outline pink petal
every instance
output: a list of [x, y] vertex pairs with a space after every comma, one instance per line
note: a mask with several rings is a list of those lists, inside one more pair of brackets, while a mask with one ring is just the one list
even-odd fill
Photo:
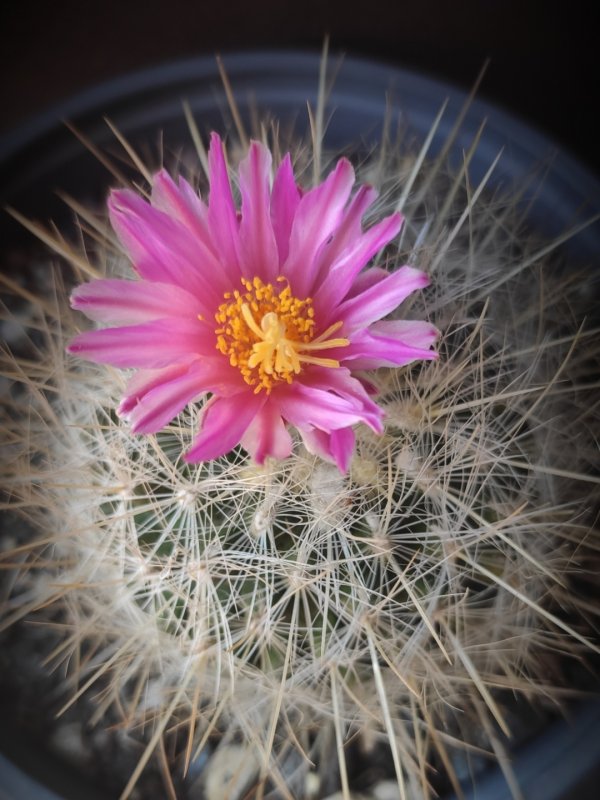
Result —
[[298, 206], [292, 227], [290, 238], [289, 254], [282, 271], [289, 280], [294, 295], [300, 298], [306, 298], [312, 292], [318, 268], [316, 255], [320, 247], [331, 235], [339, 225], [354, 182], [354, 171], [350, 163], [345, 159], [341, 159], [325, 181], [308, 192], [302, 197]]
[[185, 460], [189, 463], [214, 459], [230, 451], [237, 445], [260, 410], [267, 400], [266, 393], [256, 394], [249, 392], [244, 392], [232, 397], [224, 398], [214, 398], [206, 405], [202, 418], [202, 428], [191, 448], [185, 455]]
[[204, 304], [203, 313], [215, 308], [230, 284], [226, 274], [212, 252], [185, 226], [161, 211], [152, 207], [133, 192], [116, 190], [111, 194], [108, 204], [111, 221], [121, 241], [127, 250], [138, 273], [147, 280], [174, 284], [193, 293]]
[[348, 470], [355, 446], [355, 436], [354, 431], [350, 428], [337, 429], [330, 434], [330, 452], [333, 459], [341, 472], [345, 474]]
[[151, 202], [153, 206], [181, 222], [203, 241], [204, 246], [216, 254], [209, 230], [207, 216], [209, 211], [199, 196], [185, 179], [180, 176], [178, 186], [164, 168], [154, 176], [152, 185]]
[[281, 414], [276, 404], [268, 401], [259, 411], [242, 437], [241, 442], [242, 447], [249, 453], [258, 464], [262, 464], [267, 457], [272, 457], [278, 459], [286, 459], [292, 451], [292, 439], [282, 419]]
[[69, 353], [79, 355], [97, 363], [106, 363], [118, 367], [131, 367], [158, 368], [189, 359], [190, 355], [206, 354], [213, 355], [215, 348], [215, 336], [211, 329], [197, 320], [183, 319], [163, 319], [132, 326], [111, 328], [83, 333], [73, 339], [67, 349]]
[[274, 234], [277, 244], [280, 265], [284, 263], [289, 253], [289, 243], [293, 222], [300, 200], [301, 194], [295, 182], [290, 155], [286, 154], [276, 173], [272, 189], [270, 210]]
[[212, 133], [210, 146], [208, 155], [210, 188], [208, 212], [208, 221], [214, 244], [229, 275], [240, 275], [239, 254], [240, 245], [237, 213], [233, 198], [227, 166], [225, 159], [223, 144], [220, 138], [216, 133]]
[[350, 299], [370, 288], [376, 285], [389, 276], [390, 272], [380, 267], [371, 267], [360, 272], [355, 279], [347, 294], [345, 299]]
[[343, 331], [345, 335], [358, 328], [367, 326], [383, 317], [399, 306], [410, 294], [429, 285], [429, 277], [423, 272], [408, 266], [403, 266], [383, 280], [352, 298], [344, 302], [333, 312], [333, 316], [344, 321]]
[[354, 243], [362, 235], [362, 218], [367, 210], [377, 197], [377, 191], [371, 186], [363, 185], [358, 190], [346, 208], [342, 221], [331, 238], [323, 244], [317, 257], [319, 265], [317, 284], [325, 278], [330, 267], [340, 256], [344, 250]]
[[383, 430], [382, 422], [383, 410], [371, 399], [367, 388], [362, 381], [353, 376], [348, 368], [344, 367], [334, 369], [323, 367], [312, 367], [303, 374], [303, 383], [316, 389], [333, 392], [351, 404], [360, 415], [360, 420], [379, 433]]
[[303, 442], [309, 453], [320, 457], [327, 461], [333, 462], [330, 450], [330, 434], [321, 430], [308, 427], [306, 430], [301, 430], [300, 433]]
[[129, 396], [127, 406], [132, 409], [123, 413], [124, 403], [120, 408], [120, 413], [130, 419], [132, 431], [136, 433], [153, 433], [160, 430], [185, 408], [187, 404], [208, 392], [222, 392], [223, 365], [215, 359], [202, 359], [202, 361], [196, 360], [191, 364], [186, 366], [178, 375], [174, 375], [172, 370], [170, 377], [164, 372], [164, 380], [159, 383], [154, 379], [147, 387], [144, 393], [138, 393], [137, 403], [132, 404], [133, 397]]
[[283, 417], [301, 431], [313, 427], [329, 432], [336, 429], [353, 425], [363, 420], [360, 407], [349, 399], [338, 395], [325, 389], [315, 388], [296, 381], [290, 385], [281, 388], [277, 393], [277, 400]]
[[143, 369], [137, 370], [127, 382], [125, 393], [117, 411], [120, 416], [127, 418], [130, 411], [141, 401], [143, 397], [161, 384], [169, 382], [186, 373], [195, 358], [191, 355], [188, 360], [179, 362], [173, 365], [156, 370]]
[[187, 291], [173, 284], [153, 283], [141, 280], [137, 281], [108, 279], [94, 281], [80, 285], [71, 294], [71, 307], [84, 313], [91, 319], [102, 323], [123, 324], [139, 322], [171, 316], [197, 319], [199, 310], [198, 300]]
[[340, 256], [331, 267], [326, 278], [321, 286], [315, 294], [315, 310], [318, 315], [324, 315], [329, 309], [335, 317], [335, 311], [333, 311], [346, 296], [351, 289], [356, 277], [374, 255], [384, 248], [398, 233], [402, 225], [403, 219], [400, 214], [394, 214], [370, 228], [350, 245]]
[[391, 337], [403, 342], [414, 347], [428, 348], [438, 339], [440, 332], [435, 326], [428, 322], [420, 320], [387, 320], [374, 323], [369, 328], [369, 333], [375, 336]]
[[337, 257], [353, 240], [361, 235], [362, 231], [362, 220], [369, 207], [374, 203], [378, 196], [377, 189], [367, 184], [360, 186], [345, 210], [343, 221], [335, 233], [332, 242], [334, 246], [332, 249]]
[[355, 334], [343, 357], [343, 363], [354, 369], [372, 369], [384, 366], [404, 366], [418, 359], [431, 360], [436, 359], [439, 355], [434, 351], [427, 348], [435, 340], [438, 331], [427, 323], [420, 323], [424, 327], [420, 335], [417, 331], [416, 336], [427, 342], [427, 347], [423, 347], [397, 338], [371, 335], [371, 329]]
[[311, 453], [319, 456], [325, 460], [336, 464], [342, 473], [347, 473], [355, 446], [355, 435], [352, 428], [342, 428], [328, 433], [314, 428], [300, 432], [306, 449]]
[[241, 208], [241, 219], [239, 232], [240, 242], [240, 259], [244, 275], [248, 278], [259, 277], [265, 282], [273, 282], [279, 273], [279, 259], [276, 241], [270, 216], [270, 179], [271, 155], [268, 149], [258, 142], [252, 142], [248, 155], [239, 165], [239, 182], [242, 201]]

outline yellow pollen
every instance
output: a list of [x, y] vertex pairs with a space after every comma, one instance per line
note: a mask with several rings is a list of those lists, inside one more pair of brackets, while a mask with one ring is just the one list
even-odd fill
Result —
[[[263, 283], [259, 277], [249, 280], [242, 277], [243, 292], [236, 290], [224, 294], [224, 301], [216, 312], [216, 347], [224, 355], [228, 357], [230, 365], [239, 369], [246, 383], [254, 387], [255, 394], [265, 389], [269, 394], [275, 384], [282, 381], [291, 383], [295, 375], [301, 372], [303, 364], [312, 364], [334, 368], [339, 367], [339, 360], [311, 355], [317, 351], [347, 346], [350, 341], [344, 338], [328, 338], [343, 325], [341, 321], [336, 323], [314, 338], [315, 323], [312, 298], [302, 300], [293, 296], [287, 283], [283, 288]], [[286, 279], [280, 276], [276, 282], [285, 283]]]

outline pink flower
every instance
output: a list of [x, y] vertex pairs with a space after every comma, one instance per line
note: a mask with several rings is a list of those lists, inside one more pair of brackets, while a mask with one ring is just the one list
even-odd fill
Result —
[[437, 357], [430, 348], [438, 331], [423, 321], [380, 321], [409, 295], [429, 283], [426, 274], [406, 265], [391, 273], [367, 263], [398, 234], [403, 220], [397, 212], [364, 231], [360, 221], [377, 196], [371, 187], [363, 186], [351, 197], [355, 172], [344, 158], [320, 185], [304, 193], [295, 182], [289, 154], [282, 161], [271, 184], [271, 153], [256, 141], [239, 167], [240, 212], [235, 207], [221, 139], [213, 133], [209, 155], [210, 191], [207, 205], [181, 177], [176, 184], [163, 169], [154, 178], [150, 204], [131, 190], [113, 190], [108, 203], [111, 221], [138, 274], [135, 280], [100, 279], [80, 286], [72, 294], [72, 307], [111, 327], [79, 334], [67, 350], [92, 361], [139, 370], [130, 380], [118, 413], [130, 421], [133, 432], [157, 433], [189, 403], [211, 394], [202, 411], [201, 430], [185, 457], [189, 463], [216, 458], [239, 444], [261, 464], [268, 455], [282, 460], [293, 450], [289, 426], [297, 428], [307, 448], [347, 470], [354, 448], [354, 424], [362, 422], [381, 433], [383, 413], [355, 371]]

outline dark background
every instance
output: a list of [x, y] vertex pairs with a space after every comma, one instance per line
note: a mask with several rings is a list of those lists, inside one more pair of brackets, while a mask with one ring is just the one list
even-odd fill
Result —
[[91, 3], [81, 0], [14, 3], [0, 13], [1, 131], [8, 130], [22, 121], [85, 88], [127, 72], [178, 58], [260, 47], [320, 49], [326, 32], [331, 36], [331, 51], [367, 56], [414, 69], [468, 88], [474, 81], [487, 56], [492, 60], [479, 93], [536, 125], [599, 172], [600, 158], [598, 154], [596, 64], [600, 47], [591, 3], [539, 3], [509, 0], [363, 0], [359, 3], [339, 0], [171, 0], [107, 0]]

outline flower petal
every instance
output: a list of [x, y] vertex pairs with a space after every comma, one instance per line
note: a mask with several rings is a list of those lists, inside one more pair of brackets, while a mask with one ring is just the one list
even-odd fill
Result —
[[342, 330], [344, 335], [348, 335], [350, 331], [367, 326], [373, 322], [379, 320], [394, 309], [415, 291], [429, 285], [429, 278], [425, 273], [409, 266], [403, 266], [386, 278], [357, 295], [343, 302], [334, 313], [335, 319], [342, 319], [344, 323]]
[[305, 446], [309, 452], [335, 464], [342, 473], [347, 473], [355, 446], [355, 435], [353, 429], [348, 427], [333, 431], [329, 433], [316, 429], [301, 431], [301, 435]]
[[398, 233], [403, 223], [403, 216], [396, 213], [368, 229], [347, 248], [332, 265], [323, 283], [315, 294], [315, 310], [318, 315], [322, 315], [329, 310], [335, 316], [336, 308], [349, 292], [357, 275], [377, 252], [387, 245]]
[[214, 244], [218, 251], [221, 262], [229, 275], [241, 275], [239, 261], [239, 226], [222, 142], [218, 134], [212, 133], [208, 156], [210, 188], [208, 210], [208, 221]]
[[294, 218], [300, 201], [301, 195], [294, 178], [290, 155], [286, 154], [279, 167], [275, 176], [271, 196], [270, 210], [274, 234], [277, 244], [280, 265], [284, 264], [289, 252], [289, 242]]
[[427, 321], [419, 320], [387, 320], [373, 323], [369, 328], [369, 333], [375, 336], [391, 337], [414, 347], [428, 348], [438, 339], [440, 332], [436, 327]]
[[330, 434], [324, 431], [314, 428], [308, 427], [304, 430], [300, 430], [300, 434], [304, 445], [309, 453], [320, 457], [327, 461], [333, 461], [330, 451]]
[[371, 329], [355, 334], [351, 343], [344, 351], [343, 363], [353, 369], [372, 369], [385, 366], [404, 366], [417, 359], [432, 360], [437, 358], [437, 353], [429, 348], [437, 336], [437, 329], [425, 322], [411, 322], [412, 326], [419, 326], [420, 330], [413, 330], [415, 342], [425, 341], [426, 346], [394, 337], [372, 335]]
[[153, 178], [151, 197], [152, 206], [166, 213], [179, 221], [187, 227], [202, 240], [203, 244], [216, 255], [216, 251], [212, 241], [208, 225], [208, 209], [199, 196], [185, 179], [180, 176], [177, 185], [166, 170], [162, 169]]
[[110, 217], [114, 228], [131, 258], [136, 271], [146, 280], [174, 284], [193, 293], [202, 305], [202, 311], [213, 309], [229, 286], [227, 276], [212, 252], [184, 225], [158, 209], [152, 207], [144, 200], [130, 190], [117, 190], [111, 194], [108, 203]]
[[377, 432], [382, 432], [383, 428], [382, 424], [383, 410], [373, 401], [369, 395], [368, 389], [362, 381], [353, 376], [348, 368], [342, 367], [335, 369], [320, 367], [314, 367], [305, 373], [303, 383], [319, 390], [334, 392], [339, 396], [352, 404], [360, 415], [360, 420]]
[[370, 288], [376, 285], [389, 276], [390, 272], [380, 267], [371, 267], [360, 272], [355, 279], [347, 294], [345, 299], [350, 299]]
[[268, 398], [264, 393], [256, 395], [251, 393], [244, 392], [233, 397], [223, 398], [213, 398], [205, 407], [202, 418], [202, 427], [200, 432], [189, 451], [185, 454], [185, 461], [192, 463], [216, 458], [230, 451], [238, 444], [252, 422]]
[[328, 390], [311, 387], [297, 381], [278, 391], [277, 399], [283, 417], [301, 431], [313, 427], [329, 432], [336, 429], [353, 425], [363, 420], [363, 415], [357, 404]]
[[191, 356], [185, 361], [159, 369], [139, 369], [128, 380], [124, 396], [117, 410], [118, 415], [127, 418], [129, 413], [142, 399], [148, 393], [162, 384], [173, 380], [186, 373], [195, 358]]
[[216, 359], [202, 359], [185, 366], [177, 375], [174, 370], [163, 372], [163, 380], [158, 383], [156, 379], [146, 386], [146, 392], [139, 392], [134, 403], [131, 394], [126, 405], [130, 410], [123, 412], [124, 404], [120, 407], [120, 414], [130, 420], [132, 431], [136, 433], [153, 433], [159, 431], [175, 417], [190, 402], [209, 392], [224, 393], [222, 382], [224, 372], [222, 364]]
[[84, 313], [92, 320], [105, 323], [122, 324], [141, 322], [170, 316], [177, 317], [187, 317], [193, 319], [198, 317], [199, 305], [197, 299], [187, 291], [173, 284], [156, 283], [140, 280], [136, 281], [113, 279], [102, 279], [80, 285], [71, 293], [71, 307]]
[[355, 446], [355, 432], [350, 428], [337, 429], [330, 434], [330, 442], [329, 447], [332, 458], [342, 473], [347, 473]]
[[253, 458], [258, 464], [262, 464], [268, 456], [278, 459], [286, 459], [292, 451], [292, 439], [285, 425], [278, 407], [272, 402], [267, 402], [258, 412], [241, 439], [242, 446]]
[[282, 271], [289, 280], [294, 296], [304, 298], [311, 294], [318, 269], [316, 255], [320, 247], [331, 235], [341, 222], [344, 208], [349, 197], [354, 181], [354, 171], [349, 161], [341, 159], [325, 181], [308, 192], [302, 197], [297, 209], [291, 231], [289, 253]]
[[376, 200], [378, 193], [374, 188], [368, 185], [363, 185], [358, 190], [347, 206], [340, 224], [331, 238], [322, 245], [317, 257], [319, 266], [318, 271], [317, 283], [321, 283], [334, 262], [338, 259], [345, 249], [354, 244], [362, 236], [362, 218], [369, 207]]
[[239, 232], [240, 242], [240, 260], [244, 276], [250, 279], [256, 276], [267, 282], [273, 282], [279, 273], [279, 256], [270, 215], [270, 179], [271, 155], [268, 149], [258, 142], [252, 141], [247, 157], [239, 164], [239, 181], [241, 197], [241, 219]]
[[133, 367], [158, 368], [188, 360], [190, 355], [213, 354], [215, 347], [214, 332], [208, 327], [197, 320], [183, 319], [163, 319], [137, 325], [85, 332], [75, 337], [67, 348], [69, 353], [81, 356], [97, 363], [104, 363], [119, 367]]

